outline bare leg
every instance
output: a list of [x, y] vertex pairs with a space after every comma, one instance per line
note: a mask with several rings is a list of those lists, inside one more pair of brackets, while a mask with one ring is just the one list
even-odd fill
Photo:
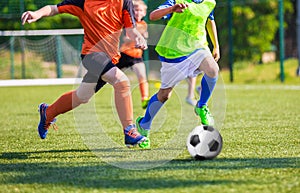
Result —
[[115, 101], [115, 103], [118, 115], [123, 128], [124, 129], [129, 125], [133, 124], [133, 111], [131, 94], [129, 81], [127, 77], [121, 70], [116, 67], [115, 67], [106, 72], [103, 76], [102, 74], [102, 79], [110, 84], [114, 87]]
[[191, 105], [194, 106], [196, 105], [196, 102], [194, 93], [196, 81], [196, 77], [188, 77], [187, 82], [188, 80], [188, 94], [186, 98], [186, 102]]
[[142, 63], [137, 63], [132, 66], [133, 70], [137, 76], [139, 83], [139, 85], [141, 96], [142, 101], [148, 99], [149, 97], [149, 88], [147, 79], [146, 74], [145, 64], [141, 62]]

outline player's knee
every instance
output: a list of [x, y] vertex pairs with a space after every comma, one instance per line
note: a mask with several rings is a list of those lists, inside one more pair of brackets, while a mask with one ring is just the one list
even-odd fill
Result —
[[117, 69], [118, 72], [115, 73], [113, 78], [109, 82], [113, 87], [120, 85], [119, 83], [123, 82], [122, 83], [121, 85], [126, 86], [124, 85], [129, 85], [130, 87], [130, 82], [128, 78], [121, 70]]
[[204, 62], [207, 62], [205, 73], [206, 74], [210, 77], [214, 78], [218, 77], [219, 69], [219, 67], [216, 61], [211, 57], [208, 57], [204, 60], [207, 60]]
[[219, 69], [220, 68], [216, 65], [217, 66], [213, 66], [209, 69], [208, 70], [206, 74], [210, 77], [214, 78], [218, 77]]
[[83, 104], [88, 103], [91, 97], [93, 96], [94, 92], [78, 92], [78, 89], [77, 91], [73, 97], [74, 102], [81, 104]]
[[129, 92], [130, 94], [130, 83], [127, 77], [126, 79], [122, 79], [122, 81], [117, 82], [114, 84], [113, 85], [113, 86], [115, 90], [115, 91], [119, 91], [120, 92], [125, 93]]
[[138, 82], [139, 80], [139, 84], [143, 84], [147, 83], [147, 79], [139, 79]]
[[117, 82], [116, 80], [117, 84], [119, 82], [125, 82], [126, 84], [130, 84], [128, 77], [124, 74], [122, 75], [121, 75], [117, 77]]
[[91, 97], [85, 96], [80, 96], [82, 97], [76, 96], [78, 97], [78, 101], [81, 105], [82, 104], [88, 103]]
[[146, 75], [138, 75], [137, 77], [140, 82], [142, 81], [146, 81], [147, 79]]
[[211, 61], [206, 70], [205, 75], [206, 73], [209, 77], [214, 78], [218, 77], [219, 73], [219, 67], [217, 63], [213, 60], [214, 61]]

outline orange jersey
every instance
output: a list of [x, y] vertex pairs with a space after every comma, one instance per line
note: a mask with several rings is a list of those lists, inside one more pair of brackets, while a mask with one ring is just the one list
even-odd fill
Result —
[[119, 39], [123, 28], [130, 28], [135, 26], [134, 16], [133, 5], [131, 0], [109, 0], [111, 1], [103, 0], [65, 0], [57, 5], [59, 13], [68, 13], [74, 15], [78, 17], [84, 29], [84, 40], [81, 53], [84, 55], [89, 54], [95, 52], [104, 52], [111, 57], [113, 63], [117, 63], [120, 57], [120, 54], [118, 49], [120, 41]]
[[[128, 40], [124, 42], [119, 50], [129, 56], [136, 58], [141, 58], [143, 54], [143, 50], [135, 47], [135, 42], [131, 41], [132, 40]], [[136, 27], [138, 31], [142, 34], [148, 33], [147, 32], [147, 23], [143, 20], [139, 22], [136, 22]]]

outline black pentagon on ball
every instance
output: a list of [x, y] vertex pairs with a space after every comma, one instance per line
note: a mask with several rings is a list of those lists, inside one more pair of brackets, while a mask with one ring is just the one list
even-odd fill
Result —
[[215, 140], [213, 140], [207, 145], [209, 146], [209, 150], [212, 152], [217, 151], [219, 147], [219, 142]]
[[195, 147], [200, 143], [200, 139], [198, 135], [192, 135], [190, 139], [190, 144], [194, 147]]
[[212, 126], [204, 125], [203, 128], [205, 130], [212, 132], [215, 130]]

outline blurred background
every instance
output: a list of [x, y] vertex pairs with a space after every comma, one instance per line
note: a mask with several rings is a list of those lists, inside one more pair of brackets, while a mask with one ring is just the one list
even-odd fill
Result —
[[[225, 82], [246, 83], [277, 83], [300, 84], [299, 55], [299, 50], [297, 42], [297, 34], [300, 23], [299, 4], [296, 0], [217, 0], [217, 5], [215, 11], [215, 19], [217, 24], [219, 40], [221, 49], [221, 58], [219, 62], [222, 76]], [[1, 0], [0, 6], [0, 79], [58, 78], [77, 77], [80, 70], [80, 51], [83, 38], [80, 22], [77, 18], [68, 14], [41, 19], [39, 22], [22, 26], [20, 20], [21, 14], [26, 10], [35, 10], [49, 4], [57, 4], [62, 0]], [[149, 37], [159, 37], [162, 30], [158, 30], [155, 25], [165, 25], [165, 21], [149, 22], [148, 15], [165, 0], [145, 0], [148, 6], [148, 14], [144, 19], [149, 25]], [[159, 74], [159, 64], [155, 50], [155, 45], [149, 45], [149, 49], [144, 54], [149, 76]], [[47, 30], [39, 32], [31, 30]], [[67, 34], [67, 30], [75, 30]]]

